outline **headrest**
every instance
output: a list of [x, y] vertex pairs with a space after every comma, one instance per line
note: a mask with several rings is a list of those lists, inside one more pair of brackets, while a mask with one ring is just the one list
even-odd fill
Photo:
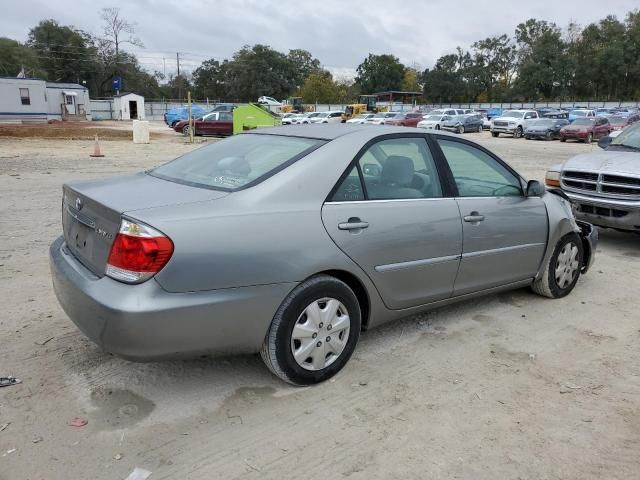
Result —
[[251, 171], [251, 167], [249, 163], [245, 158], [239, 157], [228, 157], [221, 159], [218, 163], [218, 169], [221, 170], [226, 171], [234, 175], [243, 176], [247, 176]]
[[384, 164], [381, 175], [381, 183], [385, 185], [403, 186], [404, 187], [408, 186], [413, 182], [414, 168], [413, 161], [407, 157], [394, 155], [387, 158]]

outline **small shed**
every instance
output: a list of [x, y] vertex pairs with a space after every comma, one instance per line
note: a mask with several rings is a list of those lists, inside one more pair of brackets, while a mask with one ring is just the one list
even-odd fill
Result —
[[144, 97], [134, 93], [121, 93], [113, 97], [113, 107], [115, 119], [122, 120], [145, 120], [145, 114]]

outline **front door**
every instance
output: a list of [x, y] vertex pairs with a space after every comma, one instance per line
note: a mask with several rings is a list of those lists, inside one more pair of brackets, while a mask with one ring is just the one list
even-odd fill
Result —
[[458, 207], [454, 198], [445, 198], [438, 169], [424, 137], [417, 135], [393, 135], [373, 144], [360, 156], [322, 208], [322, 218], [327, 231], [337, 245], [366, 272], [376, 286], [385, 304], [391, 309], [401, 309], [419, 305], [451, 296], [460, 258], [462, 230]]
[[438, 136], [437, 142], [449, 166], [458, 191], [456, 199], [461, 213], [463, 233], [463, 249], [460, 267], [454, 286], [454, 295], [461, 295], [534, 277], [540, 265], [546, 246], [548, 229], [546, 208], [541, 198], [524, 196], [521, 178], [507, 166], [484, 150], [466, 141]]

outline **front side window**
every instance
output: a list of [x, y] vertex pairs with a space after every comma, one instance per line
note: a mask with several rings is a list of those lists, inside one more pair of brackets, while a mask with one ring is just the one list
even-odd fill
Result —
[[324, 143], [322, 140], [274, 135], [252, 134], [241, 134], [190, 152], [168, 163], [148, 171], [148, 174], [167, 180], [200, 187], [231, 191], [241, 188], [249, 184], [256, 183], [281, 169]]
[[30, 100], [29, 89], [27, 88], [20, 88], [19, 91], [22, 105], [30, 105]]
[[505, 167], [492, 157], [476, 147], [464, 143], [438, 138], [438, 143], [452, 172], [460, 197], [522, 196], [522, 188], [519, 178], [512, 173]]
[[331, 201], [350, 201], [349, 195], [360, 194], [355, 187], [357, 170], [362, 174], [362, 181], [366, 190], [366, 199], [373, 200], [436, 198], [442, 197], [442, 191], [435, 163], [426, 142], [423, 138], [395, 138], [378, 142], [370, 146], [337, 189]]

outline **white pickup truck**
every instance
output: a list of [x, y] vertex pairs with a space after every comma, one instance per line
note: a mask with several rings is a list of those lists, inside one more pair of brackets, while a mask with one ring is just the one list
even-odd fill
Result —
[[528, 123], [532, 120], [540, 118], [537, 111], [533, 110], [509, 110], [504, 112], [501, 116], [492, 118], [490, 129], [493, 137], [498, 137], [500, 133], [513, 135], [514, 138], [521, 138]]

